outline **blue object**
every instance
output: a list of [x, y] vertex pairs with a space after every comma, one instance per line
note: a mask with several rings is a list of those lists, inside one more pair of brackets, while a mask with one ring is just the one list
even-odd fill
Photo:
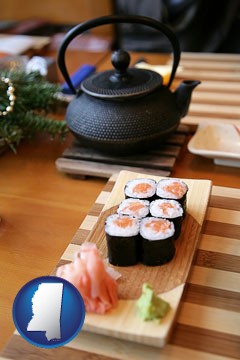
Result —
[[[71, 80], [73, 85], [76, 90], [78, 89], [82, 81], [90, 75], [96, 70], [96, 67], [92, 65], [86, 64], [84, 64], [75, 72], [70, 76]], [[65, 81], [62, 85], [62, 92], [66, 94], [73, 94], [73, 91], [71, 90], [66, 82]]]
[[33, 345], [45, 348], [56, 348], [64, 345], [73, 339], [80, 331], [83, 325], [85, 317], [85, 307], [82, 297], [77, 289], [69, 282], [62, 278], [54, 276], [43, 276], [32, 280], [23, 286], [18, 293], [14, 301], [13, 308], [13, 319], [16, 327], [22, 337], [27, 341]]

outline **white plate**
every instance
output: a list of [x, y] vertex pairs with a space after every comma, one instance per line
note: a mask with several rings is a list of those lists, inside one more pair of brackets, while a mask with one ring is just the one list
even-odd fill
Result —
[[215, 124], [207, 123], [205, 124], [200, 124], [196, 132], [188, 144], [188, 149], [191, 153], [214, 159], [214, 162], [219, 165], [232, 166], [236, 167], [240, 167], [240, 128], [236, 126], [231, 124], [221, 123]]

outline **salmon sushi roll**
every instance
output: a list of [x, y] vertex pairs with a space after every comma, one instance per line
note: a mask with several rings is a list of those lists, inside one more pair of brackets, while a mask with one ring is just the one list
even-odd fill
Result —
[[186, 208], [186, 200], [187, 196], [188, 188], [187, 184], [183, 181], [179, 179], [167, 178], [169, 179], [162, 179], [157, 183], [156, 192], [156, 196], [161, 199], [170, 199], [178, 201], [182, 206], [185, 214]]
[[131, 198], [126, 198], [128, 199], [123, 200], [119, 206], [116, 213], [124, 215], [129, 215], [134, 217], [141, 218], [148, 216], [149, 212], [149, 207], [150, 203], [148, 200], [144, 200]]
[[174, 200], [160, 199], [158, 199], [150, 203], [150, 212], [151, 216], [166, 219], [170, 221], [173, 221], [175, 228], [175, 234], [174, 236], [176, 240], [180, 235], [183, 218], [183, 210], [182, 206], [178, 201]]
[[146, 200], [152, 201], [155, 197], [156, 189], [156, 182], [155, 180], [146, 178], [146, 179], [140, 178], [142, 179], [136, 179], [128, 181], [126, 185], [125, 186], [124, 192], [125, 194], [125, 198], [132, 198]]
[[113, 214], [108, 216], [105, 222], [105, 231], [106, 235], [108, 256], [110, 264], [118, 266], [128, 266], [137, 264], [139, 262], [140, 242], [139, 230], [140, 222], [138, 218], [125, 215]]
[[141, 247], [142, 245], [141, 254], [141, 261], [144, 265], [153, 266], [165, 264], [171, 260], [175, 254], [174, 235], [175, 230], [173, 222], [169, 221], [169, 220], [152, 217], [148, 217], [141, 220], [140, 227], [140, 235], [142, 240]]

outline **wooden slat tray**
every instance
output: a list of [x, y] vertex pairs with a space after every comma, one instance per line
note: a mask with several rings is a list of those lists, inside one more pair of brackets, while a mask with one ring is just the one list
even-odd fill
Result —
[[[157, 360], [161, 359], [168, 360], [177, 360], [196, 359], [207, 360], [211, 359], [218, 360], [228, 360], [240, 358], [240, 316], [239, 312], [240, 304], [240, 269], [239, 265], [240, 251], [239, 243], [240, 237], [240, 189], [213, 186], [205, 221], [200, 235], [198, 247], [182, 298], [181, 303], [168, 344], [162, 349], [89, 332], [83, 331], [72, 341], [59, 349], [42, 349], [27, 343], [17, 332], [13, 334], [9, 342], [1, 354], [0, 359], [28, 359], [33, 358], [37, 360], [50, 359], [64, 360], [68, 358], [83, 360], [90, 358], [100, 360], [118, 359], [125, 360], [133, 359], [138, 360]], [[59, 265], [72, 259], [74, 248], [84, 241], [92, 230], [115, 185], [116, 178], [114, 175], [107, 183], [61, 258]]]
[[138, 173], [143, 172], [160, 176], [169, 176], [178, 156], [182, 146], [186, 139], [186, 135], [189, 131], [188, 126], [180, 125], [176, 132], [171, 135], [168, 140], [157, 149], [141, 154], [136, 154], [128, 156], [114, 156], [110, 154], [105, 154], [92, 149], [82, 147], [76, 140], [71, 147], [66, 149], [63, 153], [61, 157], [56, 160], [56, 166], [59, 171], [69, 174], [84, 176], [94, 176], [108, 178], [112, 175], [123, 170], [133, 171]]
[[[84, 325], [84, 330], [130, 340], [151, 345], [162, 347], [166, 344], [178, 307], [197, 244], [199, 235], [207, 207], [211, 186], [210, 180], [186, 180], [189, 187], [187, 209], [187, 213], [181, 235], [175, 242], [176, 248], [176, 253], [172, 261], [164, 265], [155, 267], [145, 266], [140, 264], [128, 267], [115, 267], [122, 275], [119, 281], [119, 305], [116, 309], [103, 316], [92, 314], [87, 314]], [[121, 171], [113, 189], [93, 230], [85, 241], [95, 242], [105, 258], [107, 253], [104, 225], [105, 220], [108, 215], [116, 211], [116, 207], [124, 198], [124, 187], [127, 181], [134, 178], [146, 177], [146, 174], [137, 174], [133, 172]], [[171, 304], [171, 310], [164, 320], [160, 325], [154, 322], [143, 322], [136, 314], [136, 300], [140, 295], [143, 282], [149, 282], [153, 287], [155, 291]], [[71, 246], [65, 254], [65, 259], [72, 260], [73, 251], [76, 251], [76, 246]], [[161, 178], [152, 176], [150, 177], [158, 180]]]
[[239, 124], [240, 118], [239, 104], [240, 94], [240, 54], [187, 53], [181, 53], [180, 70], [177, 72], [174, 87], [183, 79], [194, 79], [196, 78], [202, 82], [193, 92], [190, 108], [187, 116], [181, 120], [181, 124], [197, 125], [203, 122], [218, 122], [218, 121], [230, 123]]

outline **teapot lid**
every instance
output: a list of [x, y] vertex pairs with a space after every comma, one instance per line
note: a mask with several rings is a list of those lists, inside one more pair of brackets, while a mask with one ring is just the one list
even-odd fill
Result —
[[162, 85], [163, 81], [162, 76], [155, 72], [150, 70], [132, 68], [128, 68], [130, 61], [130, 55], [126, 51], [119, 49], [112, 54], [112, 63], [115, 69], [94, 74], [86, 79], [81, 84], [81, 90], [86, 93], [97, 98], [112, 99], [124, 99], [146, 95]]

